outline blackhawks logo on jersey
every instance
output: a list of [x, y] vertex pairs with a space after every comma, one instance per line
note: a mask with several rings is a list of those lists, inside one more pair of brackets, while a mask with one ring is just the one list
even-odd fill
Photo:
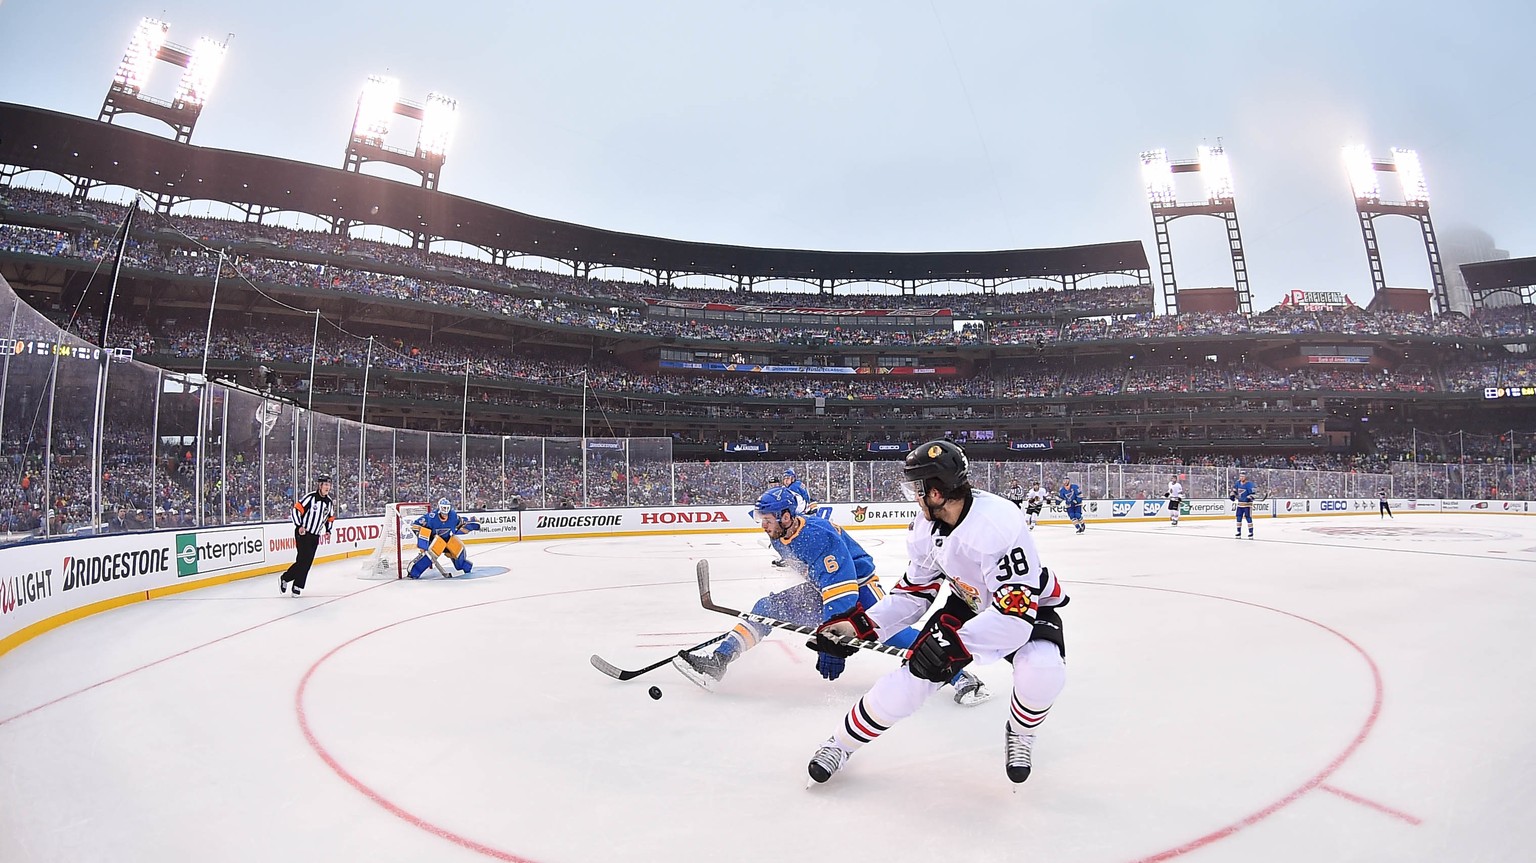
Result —
[[1032, 593], [1025, 587], [1018, 585], [1005, 585], [995, 590], [993, 598], [993, 604], [1001, 613], [1033, 621], [1037, 610], [1037, 603]]

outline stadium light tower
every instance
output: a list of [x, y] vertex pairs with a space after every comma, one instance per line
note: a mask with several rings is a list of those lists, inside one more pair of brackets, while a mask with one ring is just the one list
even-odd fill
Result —
[[[1178, 312], [1177, 286], [1168, 223], [1185, 216], [1202, 215], [1220, 217], [1225, 224], [1234, 274], [1234, 284], [1237, 310], [1246, 316], [1252, 314], [1252, 301], [1236, 209], [1230, 162], [1220, 144], [1214, 147], [1201, 145], [1195, 161], [1170, 161], [1164, 148], [1141, 153], [1142, 173], [1155, 227], [1163, 287], [1165, 311], [1170, 315]], [[1178, 201], [1173, 174], [1199, 172], [1204, 182], [1206, 201], [1183, 203]]]
[[[399, 80], [391, 77], [373, 75], [368, 77], [360, 94], [345, 154], [343, 170], [360, 173], [365, 162], [380, 161], [405, 167], [420, 176], [422, 189], [436, 190], [457, 122], [457, 100], [436, 92], [429, 93], [425, 105], [401, 100]], [[390, 146], [389, 139], [397, 115], [420, 121], [414, 150]], [[346, 233], [354, 222], [338, 216], [333, 222], [333, 232], [339, 235]], [[426, 250], [432, 238], [423, 232], [413, 232], [414, 248]]]
[[[169, 25], [154, 18], [144, 18], [138, 24], [106, 94], [98, 119], [110, 123], [120, 114], [140, 114], [163, 122], [173, 128], [177, 142], [188, 143], [220, 69], [227, 49], [228, 37], [222, 43], [203, 36], [191, 50], [167, 41]], [[171, 101], [151, 97], [143, 93], [157, 61], [180, 67], [184, 70]]]
[[[397, 79], [375, 75], [368, 78], [360, 95], [345, 155], [343, 169], [359, 173], [363, 164], [370, 161], [379, 161], [402, 166], [418, 174], [423, 188], [436, 190], [457, 119], [457, 100], [435, 92], [429, 93], [425, 105], [402, 100], [399, 95], [400, 85]], [[403, 116], [419, 121], [420, 127], [414, 149], [409, 150], [391, 146], [389, 140], [396, 116]]]
[[[119, 114], [137, 114], [158, 120], [170, 126], [178, 143], [188, 143], [223, 62], [229, 37], [221, 43], [202, 36], [192, 51], [168, 41], [169, 24], [146, 16], [136, 27], [103, 101], [98, 119], [111, 124]], [[164, 62], [184, 69], [171, 101], [149, 96], [144, 92], [157, 62]], [[168, 180], [167, 188], [145, 190], [155, 202], [156, 211], [165, 214], [178, 199]], [[85, 177], [73, 177], [73, 197], [82, 200], [97, 183]]]
[[[1421, 162], [1416, 151], [1393, 147], [1389, 161], [1375, 160], [1364, 146], [1354, 145], [1344, 148], [1344, 158], [1364, 242], [1373, 285], [1373, 303], [1395, 308], [1392, 290], [1386, 285], [1374, 223], [1376, 218], [1387, 215], [1401, 215], [1417, 221], [1420, 225], [1431, 272], [1433, 302], [1438, 313], [1450, 311], [1446, 281], [1430, 214], [1427, 186]], [[1399, 178], [1403, 196], [1401, 201], [1383, 200], [1379, 173], [1396, 173]]]

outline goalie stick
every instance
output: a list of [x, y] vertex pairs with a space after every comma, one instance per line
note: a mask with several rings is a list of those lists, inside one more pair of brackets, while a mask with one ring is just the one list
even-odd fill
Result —
[[692, 647], [683, 649], [677, 654], [670, 654], [665, 658], [657, 662], [635, 670], [627, 670], [621, 669], [594, 653], [590, 658], [590, 662], [596, 669], [609, 676], [618, 680], [625, 681], [644, 674], [671, 663], [672, 659], [680, 654], [694, 651], [721, 641], [731, 634], [728, 631]]
[[907, 658], [908, 650], [879, 643], [821, 633], [815, 628], [748, 612], [744, 612], [714, 603], [711, 594], [708, 559], [700, 559], [695, 567], [701, 605], [706, 609], [763, 625], [812, 636], [812, 645], [818, 637], [839, 645], [873, 651], [903, 658]]
[[443, 577], [451, 579], [455, 576], [448, 571], [444, 566], [439, 555], [432, 554], [430, 551], [421, 551], [416, 558], [412, 560], [410, 568], [414, 568], [416, 561], [425, 556], [429, 558], [432, 564]]

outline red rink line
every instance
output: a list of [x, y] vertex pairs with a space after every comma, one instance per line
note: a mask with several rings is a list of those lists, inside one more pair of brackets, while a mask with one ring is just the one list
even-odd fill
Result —
[[[1323, 785], [1363, 743], [1378, 721], [1383, 699], [1383, 683], [1377, 665], [1367, 652], [1351, 639], [1325, 624], [1297, 614], [1257, 603], [1210, 594], [1166, 588], [1105, 582], [1080, 582], [1079, 584], [1147, 590], [1220, 600], [1277, 613], [1320, 628], [1345, 642], [1360, 655], [1370, 669], [1374, 686], [1374, 697], [1369, 715], [1352, 742], [1319, 773], [1281, 799], [1238, 821], [1179, 846], [1148, 856], [1135, 859], [1132, 863], [1160, 863], [1199, 850], [1268, 818], [1314, 789], [1321, 787], [1359, 803], [1377, 808], [1399, 817], [1405, 815]], [[494, 600], [440, 610], [393, 622], [361, 634], [337, 646], [316, 661], [304, 675], [295, 693], [295, 708], [304, 737], [320, 758], [349, 785], [397, 817], [423, 830], [467, 849], [510, 863], [535, 863], [530, 860], [480, 843], [429, 822], [395, 804], [344, 769], [317, 739], [309, 725], [304, 706], [304, 697], [310, 680], [319, 666], [344, 648], [366, 637], [402, 624], [451, 612], [482, 607], [509, 601], [621, 589], [666, 586], [676, 582], [660, 582], [567, 590]]]
[[464, 848], [492, 858], [510, 863], [536, 863], [532, 860], [481, 843], [425, 820], [391, 801], [346, 770], [329, 752], [314, 734], [307, 717], [304, 700], [310, 680], [322, 664], [348, 646], [367, 637], [403, 624], [453, 612], [483, 607], [511, 601], [611, 590], [675, 585], [679, 582], [619, 585], [611, 587], [574, 589], [493, 600], [434, 611], [395, 621], [360, 634], [338, 645], [315, 661], [305, 673], [295, 690], [294, 707], [303, 736], [310, 746], [326, 765], [351, 787], [389, 812], [412, 826]]
[[1336, 795], [1345, 799], [1376, 810], [1390, 816], [1404, 821], [1415, 826], [1422, 824], [1422, 820], [1416, 817], [1380, 803], [1343, 790], [1328, 784], [1322, 784], [1319, 789]]
[[[1383, 683], [1378, 667], [1372, 658], [1361, 646], [1345, 635], [1321, 622], [1290, 612], [1257, 603], [1227, 597], [1182, 590], [1105, 582], [1084, 582], [1092, 584], [1148, 590], [1221, 600], [1273, 612], [1316, 626], [1342, 640], [1358, 653], [1369, 667], [1374, 685], [1374, 696], [1368, 716], [1352, 742], [1320, 772], [1279, 800], [1233, 823], [1179, 846], [1149, 856], [1136, 859], [1133, 863], [1155, 863], [1173, 859], [1203, 848], [1264, 820], [1318, 787], [1333, 790], [1322, 784], [1349, 759], [1370, 734], [1379, 717], [1383, 700]], [[1363, 799], [1340, 794], [1365, 805], [1375, 805]]]
[[144, 664], [63, 695], [6, 718], [0, 720], [1, 726], [51, 706], [126, 677], [196, 651], [322, 606], [366, 592], [389, 583], [385, 581], [347, 594], [331, 597], [322, 602], [304, 606], [294, 611], [245, 628]]
[[534, 863], [527, 859], [477, 842], [420, 818], [397, 805], [358, 779], [340, 765], [318, 740], [310, 727], [304, 705], [304, 696], [311, 677], [322, 663], [344, 648], [360, 639], [405, 622], [432, 616], [442, 611], [413, 618], [409, 618], [366, 632], [338, 645], [319, 659], [307, 670], [296, 689], [294, 705], [303, 736], [321, 760], [354, 789], [392, 814], [417, 828], [467, 849], [495, 859], [515, 863]]

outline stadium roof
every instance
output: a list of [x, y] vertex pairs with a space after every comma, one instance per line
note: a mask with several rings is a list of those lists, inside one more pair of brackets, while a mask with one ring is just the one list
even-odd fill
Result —
[[1491, 292], [1501, 290], [1517, 290], [1524, 287], [1536, 286], [1536, 257], [1520, 258], [1463, 264], [1460, 268], [1469, 290], [1474, 293]]
[[10, 103], [0, 103], [0, 163], [193, 199], [264, 206], [427, 234], [491, 249], [640, 270], [794, 279], [889, 282], [1073, 276], [1149, 269], [1142, 243], [1131, 241], [1049, 249], [904, 253], [792, 250], [698, 243], [618, 232], [542, 218], [400, 182], [297, 161], [182, 144], [170, 139], [91, 119]]

